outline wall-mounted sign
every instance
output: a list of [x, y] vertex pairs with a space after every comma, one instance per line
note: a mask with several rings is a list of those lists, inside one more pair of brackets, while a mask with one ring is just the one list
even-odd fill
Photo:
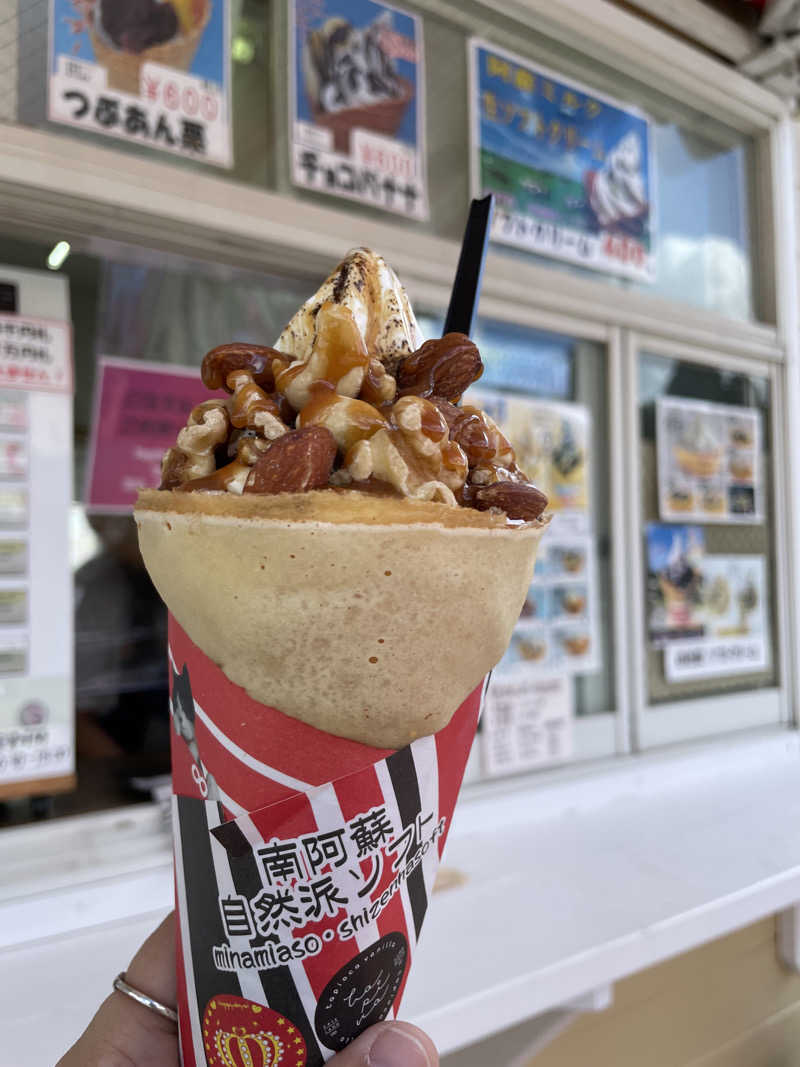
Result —
[[0, 314], [0, 386], [6, 386], [49, 391], [72, 392], [71, 331], [69, 324], [13, 314]]
[[652, 282], [654, 275], [653, 241], [654, 231], [653, 181], [648, 119], [637, 110], [485, 42], [469, 40], [471, 159], [473, 196], [495, 193], [496, 205], [492, 235], [494, 240], [605, 272]]
[[290, 123], [292, 180], [298, 186], [357, 201], [414, 218], [428, 217], [425, 165], [424, 72], [422, 25], [418, 17], [388, 4], [365, 0], [289, 0], [289, 16], [292, 38], [290, 73]]
[[763, 555], [706, 555], [703, 531], [700, 527], [652, 524], [647, 527], [648, 586], [647, 592], [650, 647], [663, 648], [665, 677], [672, 683], [736, 673], [760, 672], [767, 669], [770, 662], [765, 559]]
[[656, 437], [658, 462], [659, 516], [666, 521], [693, 521], [707, 523], [759, 523], [763, 517], [763, 494], [761, 464], [761, 415], [757, 409], [690, 400], [682, 397], [659, 397], [656, 402]]
[[230, 107], [229, 0], [91, 0], [50, 0], [48, 118], [56, 122], [225, 167], [232, 166]]
[[573, 687], [569, 678], [563, 674], [536, 678], [497, 676], [493, 674], [488, 686], [479, 735], [482, 771], [486, 777], [496, 777], [569, 760], [573, 749]]
[[[68, 527], [72, 480], [72, 383], [71, 332], [69, 323], [0, 313], [0, 796], [5, 796], [70, 786], [75, 763], [72, 680], [72, 614]], [[38, 279], [41, 286], [54, 279]]]
[[495, 671], [498, 679], [508, 674], [533, 678], [545, 673], [582, 674], [599, 670], [601, 662], [598, 623], [597, 565], [595, 541], [592, 535], [589, 452], [591, 437], [591, 413], [583, 405], [522, 397], [493, 390], [470, 388], [464, 402], [480, 407], [497, 423], [514, 448], [518, 463], [533, 483], [548, 495], [552, 522], [541, 543], [533, 579], [508, 650]]
[[187, 412], [211, 396], [202, 384], [196, 368], [177, 366], [169, 367], [145, 362], [101, 357], [98, 363], [85, 498], [88, 511], [128, 513], [133, 506], [139, 489], [157, 487], [161, 478], [161, 459], [165, 451], [174, 445], [179, 431], [186, 423]]

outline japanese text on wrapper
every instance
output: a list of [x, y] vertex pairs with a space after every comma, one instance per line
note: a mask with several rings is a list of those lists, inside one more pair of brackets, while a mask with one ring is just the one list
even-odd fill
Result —
[[[232, 893], [219, 897], [219, 907], [227, 943], [213, 947], [213, 961], [218, 970], [267, 969], [320, 953], [324, 942], [350, 940], [358, 931], [375, 922], [445, 831], [446, 819], [420, 812], [413, 823], [399, 829], [384, 805], [355, 816], [342, 827], [283, 840], [276, 838], [252, 849], [263, 887], [254, 896]], [[314, 932], [303, 932], [312, 924], [316, 924]]]

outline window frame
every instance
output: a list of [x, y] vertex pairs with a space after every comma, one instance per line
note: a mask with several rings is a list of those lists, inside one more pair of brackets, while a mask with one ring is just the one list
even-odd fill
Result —
[[787, 583], [776, 581], [776, 632], [770, 631], [770, 642], [779, 662], [779, 683], [772, 687], [651, 704], [648, 696], [646, 604], [640, 451], [639, 358], [644, 353], [765, 378], [769, 384], [771, 411], [771, 440], [775, 575], [785, 574], [788, 566], [784, 488], [787, 471], [784, 443], [784, 407], [781, 385], [783, 369], [778, 361], [761, 362], [715, 349], [702, 349], [659, 336], [631, 331], [626, 337], [628, 392], [633, 401], [626, 413], [626, 436], [629, 455], [636, 458], [626, 466], [626, 488], [628, 501], [627, 556], [633, 578], [633, 595], [630, 605], [632, 655], [629, 660], [629, 680], [633, 693], [633, 748], [637, 751], [691, 739], [717, 736], [743, 729], [792, 723], [790, 696], [793, 667], [789, 653], [790, 608]]

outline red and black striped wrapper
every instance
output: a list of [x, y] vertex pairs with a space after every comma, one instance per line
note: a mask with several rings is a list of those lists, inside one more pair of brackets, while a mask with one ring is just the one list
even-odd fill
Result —
[[182, 1067], [319, 1067], [374, 1022], [396, 1017], [423, 923], [479, 716], [483, 686], [476, 688], [442, 731], [395, 751], [377, 749], [327, 734], [252, 700], [199, 650], [170, 616], [172, 745], [176, 902], [178, 917], [178, 1005]]

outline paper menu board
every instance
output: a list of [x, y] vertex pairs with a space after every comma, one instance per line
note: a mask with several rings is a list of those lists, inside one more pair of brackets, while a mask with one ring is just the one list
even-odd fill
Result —
[[224, 167], [232, 166], [230, 99], [230, 0], [147, 0], [134, 4], [123, 0], [50, 0], [48, 111], [49, 120], [136, 144]]
[[290, 122], [292, 182], [300, 187], [352, 200], [417, 219], [427, 218], [423, 35], [421, 19], [403, 9], [373, 0], [289, 0], [289, 22], [291, 37], [289, 75]]
[[569, 760], [573, 749], [574, 696], [570, 679], [564, 675], [543, 676], [535, 679], [498, 677], [493, 674], [489, 683], [478, 737], [482, 771], [485, 777], [498, 777]]
[[718, 404], [675, 397], [659, 397], [656, 402], [656, 439], [658, 472], [659, 516], [664, 521], [693, 521], [707, 523], [757, 523], [763, 521], [762, 434], [761, 414], [757, 409]]
[[[70, 788], [74, 766], [74, 726], [72, 669], [72, 630], [71, 577], [68, 547], [68, 521], [72, 480], [72, 415], [70, 331], [67, 323], [12, 314], [0, 316], [0, 595], [0, 797]], [[28, 277], [22, 283], [26, 300]], [[39, 289], [36, 302], [45, 302]], [[40, 288], [53, 281], [46, 277]]]
[[591, 414], [588, 408], [580, 404], [542, 400], [473, 387], [464, 395], [464, 404], [479, 407], [497, 423], [514, 448], [518, 464], [530, 480], [549, 497], [548, 511], [554, 515], [553, 528], [546, 539], [568, 533], [584, 534], [591, 529], [590, 510], [590, 468]]
[[494, 193], [497, 202], [491, 237], [497, 241], [608, 273], [650, 282], [655, 278], [654, 235], [654, 197], [649, 120], [642, 112], [519, 56], [478, 39], [468, 43], [470, 74], [470, 135], [473, 196]]
[[767, 669], [771, 659], [768, 618], [768, 590], [764, 555], [706, 555], [703, 530], [698, 527], [649, 524], [647, 528], [648, 580], [648, 633], [651, 647], [664, 650], [664, 671], [668, 681], [677, 682], [739, 672], [755, 672]]

